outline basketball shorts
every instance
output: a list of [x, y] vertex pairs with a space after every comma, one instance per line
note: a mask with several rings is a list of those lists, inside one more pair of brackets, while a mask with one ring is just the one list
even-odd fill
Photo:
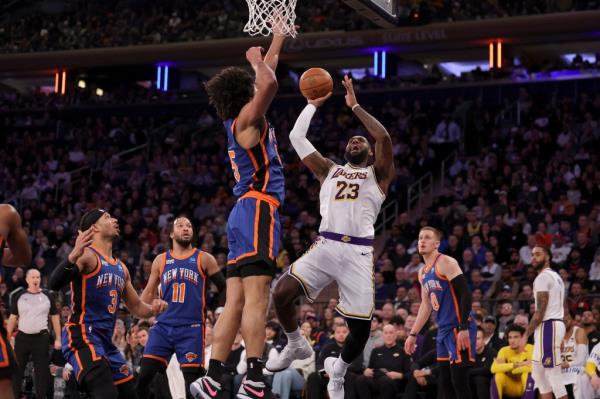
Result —
[[534, 348], [532, 361], [540, 364], [545, 368], [552, 368], [561, 364], [561, 346], [565, 333], [565, 325], [563, 321], [558, 319], [550, 319], [542, 322], [536, 329], [534, 333]]
[[6, 331], [2, 328], [0, 328], [0, 379], [11, 378], [16, 371], [16, 362], [14, 354], [11, 346], [6, 337]]
[[289, 274], [300, 283], [308, 300], [312, 302], [316, 300], [322, 290], [332, 282], [336, 281], [340, 296], [337, 311], [345, 317], [368, 320], [372, 318], [374, 308], [373, 247], [346, 243], [319, 237], [307, 252], [289, 267]]
[[279, 203], [274, 197], [255, 191], [251, 191], [242, 196], [233, 208], [228, 219], [227, 232], [229, 252], [228, 257], [227, 277], [246, 277], [260, 275], [274, 276], [276, 269], [276, 257], [279, 251], [281, 227], [278, 211]]
[[119, 385], [133, 379], [134, 377], [132, 370], [130, 370], [123, 356], [112, 342], [112, 331], [104, 330], [98, 330], [89, 325], [81, 324], [68, 324], [63, 328], [62, 335], [62, 350], [64, 358], [70, 363], [73, 368], [73, 372], [79, 383], [88, 371], [99, 361], [106, 360], [110, 367], [115, 385]]
[[204, 367], [204, 329], [202, 324], [198, 324], [177, 326], [169, 326], [159, 322], [150, 329], [148, 341], [144, 349], [143, 357], [154, 359], [159, 361], [167, 367], [174, 352], [181, 367]]
[[475, 322], [471, 320], [469, 327], [469, 333], [470, 345], [466, 350], [458, 351], [457, 344], [458, 328], [442, 328], [438, 329], [436, 342], [437, 360], [446, 360], [453, 364], [474, 364], [476, 357], [475, 343], [476, 339], [477, 326]]

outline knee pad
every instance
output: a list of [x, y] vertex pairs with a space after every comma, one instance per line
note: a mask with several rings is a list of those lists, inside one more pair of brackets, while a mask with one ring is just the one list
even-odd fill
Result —
[[[531, 373], [535, 383], [536, 388], [537, 387], [541, 394], [546, 394], [552, 392], [552, 387], [546, 377], [545, 369], [538, 363], [532, 363], [532, 373]], [[562, 378], [559, 380], [562, 381]]]
[[114, 384], [111, 369], [105, 361], [100, 361], [93, 365], [91, 369], [85, 374], [80, 382], [80, 385], [87, 394], [93, 399], [116, 399], [118, 396], [118, 390]]

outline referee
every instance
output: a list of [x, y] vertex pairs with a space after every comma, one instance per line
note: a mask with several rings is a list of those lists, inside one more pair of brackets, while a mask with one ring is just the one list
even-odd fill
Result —
[[8, 321], [7, 334], [10, 339], [16, 327], [18, 331], [14, 343], [14, 348], [17, 361], [17, 372], [13, 382], [14, 393], [16, 398], [20, 398], [23, 374], [30, 356], [34, 365], [34, 381], [36, 398], [45, 398], [50, 378], [49, 366], [50, 362], [49, 349], [50, 339], [48, 321], [50, 316], [54, 333], [54, 349], [61, 350], [61, 338], [59, 316], [54, 299], [49, 295], [47, 291], [40, 288], [41, 278], [40, 272], [36, 269], [29, 269], [26, 274], [27, 290], [20, 292], [11, 302], [10, 316]]

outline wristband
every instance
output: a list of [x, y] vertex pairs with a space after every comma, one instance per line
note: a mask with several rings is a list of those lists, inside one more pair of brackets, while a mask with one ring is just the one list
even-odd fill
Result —
[[358, 107], [361, 105], [357, 103], [356, 105], [355, 103], [354, 107], [353, 105], [351, 109], [353, 111]]

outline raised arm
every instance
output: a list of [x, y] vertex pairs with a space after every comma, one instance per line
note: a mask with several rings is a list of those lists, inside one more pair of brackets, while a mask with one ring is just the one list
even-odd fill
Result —
[[97, 256], [90, 250], [86, 248], [93, 243], [94, 225], [84, 232], [79, 231], [74, 247], [66, 259], [65, 259], [58, 264], [50, 276], [49, 287], [52, 290], [58, 291], [68, 284], [81, 274], [87, 274], [95, 270], [98, 264]]
[[146, 286], [143, 291], [140, 297], [143, 302], [147, 303], [151, 303], [153, 299], [158, 298], [158, 287], [160, 283], [160, 279], [161, 269], [165, 263], [166, 253], [162, 253], [155, 257], [152, 264], [151, 269], [150, 275], [147, 282]]
[[[265, 57], [265, 61], [270, 68], [275, 72], [278, 64], [279, 56], [286, 38], [283, 32], [278, 28], [279, 24], [284, 22], [275, 20], [273, 24], [273, 35], [271, 43], [269, 48]], [[277, 19], [277, 15], [273, 18]]]
[[4, 266], [28, 266], [31, 262], [32, 254], [25, 230], [23, 229], [20, 215], [13, 206], [6, 204], [0, 204], [0, 233], [7, 239], [8, 248], [4, 249], [2, 259]]
[[342, 83], [346, 90], [346, 103], [361, 122], [369, 133], [375, 140], [375, 160], [374, 167], [377, 179], [381, 189], [385, 194], [395, 176], [395, 172], [391, 137], [384, 126], [373, 116], [358, 104], [352, 81], [346, 74]]
[[320, 154], [306, 137], [311, 120], [317, 108], [321, 106], [333, 93], [330, 93], [321, 98], [313, 100], [308, 100], [308, 103], [299, 116], [295, 123], [290, 135], [290, 142], [302, 161], [318, 179], [322, 183], [334, 163]]
[[255, 80], [255, 93], [253, 98], [241, 110], [237, 118], [235, 126], [235, 136], [236, 140], [241, 147], [248, 149], [253, 147], [259, 143], [261, 131], [260, 126], [264, 126], [264, 116], [277, 92], [278, 86], [274, 72], [263, 59], [260, 47], [251, 47], [246, 53], [246, 58], [254, 70], [256, 75]]

